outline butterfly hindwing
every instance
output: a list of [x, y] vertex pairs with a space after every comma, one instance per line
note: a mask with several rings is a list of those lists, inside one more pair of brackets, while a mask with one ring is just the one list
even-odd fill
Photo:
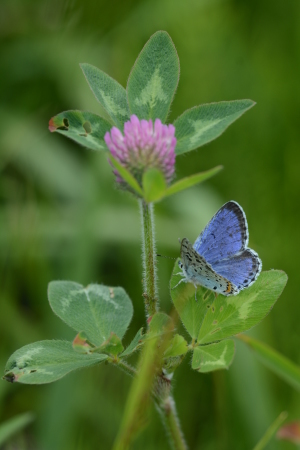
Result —
[[193, 247], [199, 254], [205, 258], [207, 262], [213, 265], [215, 262], [234, 255], [247, 247], [248, 243], [248, 228], [245, 213], [239, 204], [233, 201], [229, 201], [219, 209], [194, 243]]
[[251, 249], [247, 248], [238, 254], [226, 259], [214, 263], [213, 268], [216, 272], [231, 281], [240, 290], [248, 287], [255, 282], [260, 272], [262, 267], [262, 263], [256, 252]]
[[234, 201], [230, 201], [221, 207], [208, 224], [192, 246], [186, 238], [182, 239], [181, 244], [181, 260], [179, 264], [183, 278], [180, 282], [189, 282], [194, 284], [194, 286], [200, 285], [226, 296], [231, 295], [235, 295], [255, 282], [261, 271], [262, 267], [262, 263], [256, 252], [248, 248], [248, 229], [246, 217], [244, 212], [240, 205]]
[[183, 238], [181, 244], [181, 265], [180, 265], [184, 279], [182, 281], [193, 283], [195, 286], [200, 285], [212, 290], [217, 293], [220, 293], [224, 295], [234, 295], [239, 292], [234, 285], [234, 284], [220, 274], [218, 274], [204, 258], [197, 253], [187, 238]]

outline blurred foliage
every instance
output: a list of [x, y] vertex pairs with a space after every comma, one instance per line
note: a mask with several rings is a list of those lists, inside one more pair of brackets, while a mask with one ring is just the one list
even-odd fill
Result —
[[[14, 350], [35, 340], [74, 337], [51, 311], [46, 296], [48, 282], [57, 279], [70, 279], [84, 284], [95, 282], [124, 287], [134, 302], [134, 317], [126, 338], [128, 343], [144, 321], [141, 279], [139, 214], [137, 205], [131, 197], [115, 189], [112, 171], [104, 155], [86, 150], [58, 135], [51, 135], [47, 129], [49, 118], [65, 109], [79, 109], [101, 114], [101, 109], [84, 79], [78, 63], [86, 62], [97, 66], [125, 85], [132, 65], [145, 42], [158, 28], [168, 31], [176, 45], [181, 64], [181, 78], [170, 117], [172, 121], [187, 108], [206, 102], [251, 98], [258, 104], [214, 142], [177, 160], [177, 176], [182, 177], [222, 164], [225, 170], [204, 184], [173, 196], [157, 205], [157, 245], [159, 253], [178, 257], [179, 251], [178, 236], [194, 240], [211, 217], [224, 202], [234, 198], [246, 211], [250, 232], [250, 245], [259, 253], [265, 269], [276, 268], [285, 270], [289, 276], [287, 288], [269, 316], [251, 333], [300, 364], [299, 345], [300, 304], [298, 297], [299, 262], [297, 258], [300, 184], [299, 86], [300, 72], [300, 3], [290, 0], [285, 2], [266, 0], [126, 0], [101, 1], [57, 0], [2, 0], [0, 19], [1, 82], [0, 99], [0, 146], [1, 150], [0, 217], [1, 311], [0, 316], [1, 368]], [[176, 371], [174, 392], [178, 411], [190, 448], [203, 450], [237, 448], [241, 450], [252, 448], [283, 409], [289, 411], [289, 420], [300, 419], [299, 394], [260, 365], [244, 345], [237, 342], [236, 357], [230, 370], [207, 375], [192, 372], [188, 360]], [[131, 380], [113, 367], [102, 366], [75, 373], [56, 383], [45, 386], [18, 386], [0, 382], [1, 422], [29, 410], [37, 415], [34, 424], [13, 441], [18, 449], [69, 450], [109, 449], [118, 429]], [[132, 449], [167, 449], [164, 431], [153, 407], [148, 428], [140, 435]], [[169, 311], [171, 307], [168, 285], [173, 263], [163, 258], [158, 262], [162, 310]], [[292, 444], [273, 440], [266, 449], [293, 449]]]

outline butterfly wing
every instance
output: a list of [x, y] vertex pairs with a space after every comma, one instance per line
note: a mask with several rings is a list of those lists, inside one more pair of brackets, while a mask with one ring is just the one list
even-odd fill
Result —
[[240, 290], [241, 290], [253, 284], [259, 275], [261, 271], [262, 267], [262, 263], [256, 252], [248, 248], [229, 258], [224, 259], [216, 262], [212, 265], [213, 269], [220, 275], [227, 279], [232, 283]]
[[215, 262], [228, 258], [240, 252], [246, 248], [248, 244], [248, 228], [245, 214], [241, 206], [237, 203], [233, 201], [229, 201], [220, 208], [202, 232], [194, 243], [193, 248], [213, 266]]
[[190, 243], [187, 238], [183, 238], [181, 244], [181, 261], [179, 265], [182, 270], [183, 279], [181, 281], [189, 282], [193, 283], [195, 287], [199, 285], [203, 286], [217, 293], [220, 293], [226, 296], [231, 295], [236, 295], [239, 291], [234, 284], [213, 269], [211, 265], [207, 263], [205, 259], [197, 253]]

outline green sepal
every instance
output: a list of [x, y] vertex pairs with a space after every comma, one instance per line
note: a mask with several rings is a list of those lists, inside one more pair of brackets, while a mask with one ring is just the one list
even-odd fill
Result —
[[228, 369], [233, 359], [235, 351], [235, 345], [233, 340], [229, 339], [230, 340], [224, 340], [220, 342], [202, 346], [195, 347], [193, 354], [192, 363], [192, 368], [202, 373], [214, 371], [220, 369]]
[[164, 31], [157, 31], [147, 42], [138, 57], [132, 69], [128, 80], [127, 91], [128, 101], [131, 113], [137, 115], [139, 119], [160, 119], [164, 123], [167, 117], [179, 80], [179, 59], [174, 45], [168, 33]]
[[166, 197], [177, 193], [181, 191], [189, 188], [195, 185], [203, 182], [209, 178], [215, 175], [224, 168], [222, 167], [224, 166], [216, 166], [215, 168], [187, 177], [184, 178], [176, 182], [167, 188], [163, 196]]
[[103, 118], [95, 114], [87, 112], [75, 110], [70, 110], [61, 113], [51, 118], [49, 122], [49, 130], [52, 132], [57, 132], [92, 150], [101, 150], [108, 151], [104, 138], [105, 133], [111, 129], [112, 125]]
[[99, 347], [110, 338], [112, 332], [122, 339], [127, 329], [133, 314], [133, 309], [131, 301], [123, 288], [119, 287], [108, 287], [103, 285], [91, 284], [85, 287], [75, 282], [65, 281], [52, 281], [48, 287], [48, 298], [52, 309], [59, 317], [77, 332], [85, 332], [88, 340], [97, 347]]
[[96, 365], [108, 358], [102, 354], [81, 354], [73, 350], [71, 342], [56, 340], [46, 340], [33, 343], [25, 346], [13, 353], [7, 362], [5, 369], [4, 379], [10, 382], [18, 382], [28, 384], [38, 384], [49, 383], [58, 380], [68, 373], [76, 369]]
[[137, 181], [131, 173], [115, 159], [110, 155], [109, 158], [111, 162], [111, 163], [117, 170], [119, 174], [123, 179], [133, 190], [138, 196], [143, 197], [143, 191]]
[[145, 341], [145, 335], [143, 335], [143, 328], [141, 328], [136, 334], [133, 340], [120, 356], [121, 357], [126, 357], [131, 355], [135, 352], [140, 348], [142, 347]]
[[124, 348], [121, 341], [118, 336], [114, 333], [112, 332], [110, 336], [100, 347], [96, 347], [93, 351], [93, 352], [103, 354], [113, 355], [117, 355], [123, 352]]
[[175, 151], [177, 155], [193, 150], [213, 140], [222, 134], [230, 124], [239, 118], [242, 114], [255, 105], [254, 101], [246, 99], [247, 100], [226, 101], [215, 103], [205, 104], [194, 107], [186, 111], [174, 121], [175, 133], [177, 140]]
[[143, 178], [142, 182], [143, 186], [143, 193], [145, 201], [149, 203], [151, 202], [155, 202], [162, 199], [164, 197], [167, 187], [165, 178], [163, 173], [159, 170], [155, 168], [150, 168], [143, 174]]
[[287, 281], [287, 276], [283, 271], [273, 270], [266, 272], [262, 272], [254, 284], [248, 288], [242, 291], [236, 296], [232, 296], [226, 297], [220, 294], [216, 298], [214, 293], [211, 291], [199, 286], [196, 291], [197, 301], [195, 299], [195, 287], [190, 283], [181, 282], [174, 290], [174, 288], [181, 279], [181, 275], [177, 275], [178, 271], [178, 259], [175, 264], [172, 278], [170, 283], [172, 300], [185, 327], [192, 337], [200, 344], [204, 344], [222, 340], [247, 330], [259, 323], [268, 313], [282, 292]]
[[131, 118], [127, 101], [126, 90], [115, 80], [99, 69], [87, 63], [82, 63], [80, 66], [90, 87], [96, 98], [111, 118], [116, 126], [123, 131], [123, 124]]

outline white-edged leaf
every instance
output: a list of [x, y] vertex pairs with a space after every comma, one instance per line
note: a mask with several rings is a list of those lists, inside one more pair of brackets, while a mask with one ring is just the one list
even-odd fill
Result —
[[245, 112], [256, 104], [251, 100], [247, 100], [226, 101], [215, 103], [205, 104], [194, 107], [186, 111], [174, 121], [175, 133], [177, 140], [175, 151], [177, 155], [193, 150], [207, 143], [216, 138], [225, 131], [227, 127], [241, 116]]
[[174, 45], [168, 33], [164, 31], [157, 31], [147, 42], [138, 57], [132, 69], [128, 80], [127, 89], [128, 101], [131, 113], [137, 115], [139, 119], [160, 119], [163, 123], [166, 118], [178, 84], [179, 76], [179, 59]]
[[132, 302], [122, 287], [108, 287], [103, 285], [91, 284], [85, 287], [75, 282], [67, 281], [52, 281], [48, 287], [48, 298], [53, 311], [64, 321], [77, 332], [85, 332], [89, 341], [96, 346], [99, 347], [110, 338], [112, 332], [122, 339], [127, 329], [133, 314]]
[[192, 368], [202, 373], [209, 372], [221, 369], [227, 369], [231, 363], [233, 359], [235, 351], [235, 345], [233, 340], [229, 339], [230, 340], [224, 340], [220, 342], [202, 346], [195, 347], [193, 354], [192, 364]]
[[86, 63], [79, 64], [80, 65], [88, 83], [96, 98], [112, 119], [117, 127], [123, 130], [124, 123], [130, 119], [130, 114], [126, 95], [126, 91], [118, 82], [96, 67]]
[[33, 343], [25, 346], [13, 353], [7, 362], [5, 369], [5, 374], [3, 378], [11, 382], [18, 382], [28, 384], [38, 384], [49, 383], [58, 380], [68, 373], [76, 369], [95, 365], [107, 359], [107, 355], [97, 354], [81, 354], [73, 350], [72, 342], [57, 340], [46, 340]]

